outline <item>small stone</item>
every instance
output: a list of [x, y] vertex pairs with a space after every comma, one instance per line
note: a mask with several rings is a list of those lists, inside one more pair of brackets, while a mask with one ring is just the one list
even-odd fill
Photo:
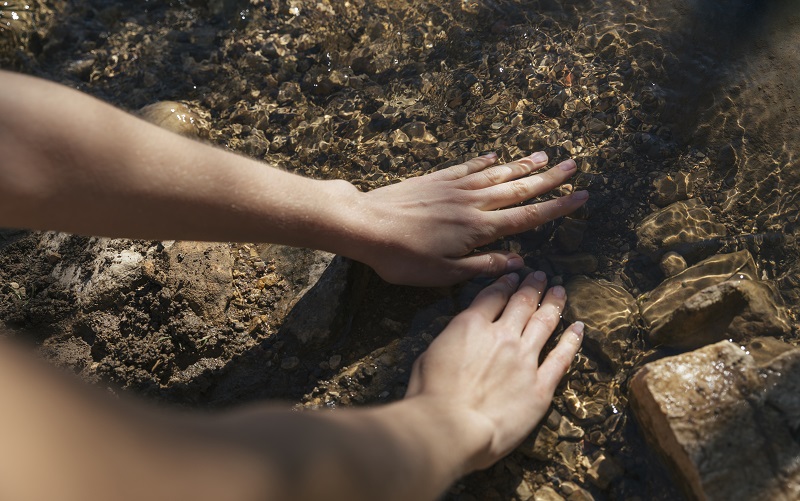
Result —
[[575, 252], [581, 245], [585, 231], [588, 225], [587, 221], [578, 219], [568, 218], [564, 218], [559, 226], [555, 231], [554, 238], [560, 248], [567, 252]]
[[281, 361], [281, 368], [285, 370], [291, 370], [295, 368], [299, 365], [300, 361], [298, 357], [293, 356], [285, 358]]
[[342, 360], [342, 356], [338, 354], [337, 354], [330, 357], [328, 363], [331, 369], [337, 369], [340, 365]]
[[244, 331], [246, 327], [244, 323], [239, 321], [235, 322], [232, 327], [234, 331], [240, 332]]
[[602, 489], [606, 489], [612, 481], [620, 477], [625, 472], [616, 460], [601, 453], [592, 463], [587, 471], [587, 476], [592, 483]]
[[589, 492], [584, 489], [573, 482], [565, 482], [561, 484], [561, 489], [564, 494], [567, 495], [567, 501], [593, 501], [593, 498]]
[[528, 483], [524, 480], [522, 480], [517, 487], [515, 492], [516, 496], [519, 501], [528, 501], [533, 497], [533, 493]]
[[194, 138], [200, 136], [200, 122], [196, 114], [191, 111], [186, 105], [172, 101], [161, 101], [146, 106], [139, 110], [138, 114], [147, 121], [172, 132], [179, 134], [186, 137]]
[[16, 290], [20, 288], [20, 285], [16, 282], [9, 282], [9, 286], [13, 289]]
[[660, 268], [666, 277], [672, 277], [683, 271], [687, 268], [687, 263], [681, 255], [675, 252], [667, 252], [662, 257], [659, 263]]
[[538, 430], [532, 434], [519, 446], [518, 450], [527, 457], [544, 461], [552, 457], [555, 447], [558, 442], [558, 433], [545, 426], [541, 426]]
[[655, 191], [652, 198], [653, 203], [659, 207], [663, 207], [682, 200], [686, 200], [692, 193], [691, 185], [692, 181], [689, 174], [678, 171], [675, 175], [664, 174], [655, 179], [653, 184]]
[[570, 422], [567, 418], [562, 416], [557, 428], [559, 437], [570, 440], [577, 440], [582, 439], [585, 433], [584, 430]]
[[556, 490], [549, 486], [543, 486], [535, 491], [533, 495], [533, 501], [564, 501], [564, 498]]

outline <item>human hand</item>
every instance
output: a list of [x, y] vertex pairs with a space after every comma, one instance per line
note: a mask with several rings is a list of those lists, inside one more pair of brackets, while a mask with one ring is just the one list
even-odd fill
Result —
[[430, 286], [449, 285], [478, 276], [496, 276], [523, 268], [523, 260], [518, 254], [500, 251], [472, 254], [475, 248], [488, 244], [504, 236], [529, 230], [574, 211], [588, 200], [588, 192], [580, 191], [567, 196], [535, 204], [518, 206], [522, 202], [558, 187], [576, 172], [576, 163], [570, 159], [550, 169], [532, 176], [527, 175], [546, 166], [549, 159], [543, 151], [507, 164], [492, 166], [498, 158], [493, 154], [478, 157], [456, 166], [365, 193], [358, 208], [364, 236], [353, 256], [373, 267], [380, 276], [392, 283]]
[[461, 430], [463, 442], [476, 443], [477, 454], [467, 460], [466, 471], [488, 467], [519, 445], [546, 413], [557, 385], [566, 372], [580, 347], [583, 335], [583, 324], [577, 321], [563, 333], [557, 345], [539, 366], [540, 353], [557, 325], [566, 300], [564, 287], [555, 286], [545, 294], [546, 278], [543, 272], [528, 274], [517, 291], [519, 279], [516, 274], [506, 275], [482, 291], [468, 308], [456, 317], [414, 364], [405, 399], [418, 399], [431, 407], [431, 411], [451, 416], [452, 428]]

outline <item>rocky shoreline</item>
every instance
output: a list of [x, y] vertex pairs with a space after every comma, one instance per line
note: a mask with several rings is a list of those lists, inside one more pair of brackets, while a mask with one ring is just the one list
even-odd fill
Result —
[[[722, 119], [725, 132], [737, 117], [719, 118], [713, 98], [690, 117], [676, 117], [675, 103], [695, 103], [674, 86], [680, 76], [711, 93], [709, 74], [726, 70], [710, 44], [707, 53], [694, 53], [695, 27], [666, 25], [657, 5], [620, 5], [602, 1], [568, 3], [499, 1], [434, 3], [198, 0], [179, 2], [152, 0], [143, 7], [98, 0], [35, 0], [15, 18], [0, 8], [0, 65], [75, 87], [175, 131], [307, 176], [345, 179], [365, 190], [451, 165], [491, 149], [505, 161], [542, 149], [555, 161], [574, 156], [581, 170], [570, 189], [589, 189], [592, 199], [580, 213], [494, 245], [522, 253], [528, 268], [545, 270], [551, 283], [563, 283], [570, 294], [565, 320], [581, 319], [587, 326], [585, 347], [558, 391], [550, 415], [521, 447], [490, 470], [466, 477], [452, 488], [446, 499], [592, 500], [617, 499], [735, 499], [734, 492], [792, 497], [796, 477], [786, 458], [793, 457], [793, 384], [798, 299], [797, 258], [785, 210], [776, 221], [741, 202], [753, 192], [772, 205], [792, 207], [782, 193], [758, 185], [743, 143], [712, 143], [707, 129]], [[402, 398], [411, 362], [483, 285], [479, 281], [445, 291], [385, 285], [367, 268], [323, 253], [255, 243], [146, 242], [3, 230], [0, 235], [0, 319], [16, 338], [29, 339], [48, 358], [94, 383], [173, 405], [212, 409], [277, 397], [301, 409], [373, 404]], [[738, 478], [739, 460], [753, 456], [778, 467]], [[697, 401], [713, 402], [713, 416], [732, 416], [729, 422], [704, 415]], [[691, 381], [716, 381], [706, 388], [673, 377], [679, 365]], [[679, 13], [689, 12], [688, 2], [675, 2]], [[741, 441], [732, 446], [719, 437], [735, 436]], [[734, 91], [721, 98], [737, 103]], [[689, 121], [698, 128], [676, 128]]]

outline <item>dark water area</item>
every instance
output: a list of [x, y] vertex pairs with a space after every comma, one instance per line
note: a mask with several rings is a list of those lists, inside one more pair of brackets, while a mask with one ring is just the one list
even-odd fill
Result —
[[[695, 0], [640, 1], [582, 0], [572, 2], [495, 0], [372, 2], [198, 0], [122, 3], [103, 0], [38, 1], [0, 7], [0, 65], [67, 84], [133, 112], [159, 100], [182, 101], [199, 118], [201, 139], [307, 176], [346, 179], [365, 190], [461, 162], [484, 151], [497, 151], [504, 162], [541, 149], [556, 161], [575, 157], [580, 169], [574, 184], [591, 192], [589, 204], [573, 217], [495, 244], [521, 253], [530, 269], [544, 269], [553, 283], [583, 275], [613, 283], [641, 302], [667, 278], [658, 261], [642, 251], [636, 230], [649, 215], [672, 202], [695, 198], [726, 230], [696, 244], [699, 253], [750, 250], [760, 278], [778, 290], [793, 326], [783, 340], [797, 344], [796, 318], [800, 307], [799, 191], [800, 15], [795, 1]], [[257, 394], [228, 383], [231, 371], [209, 372], [179, 390], [165, 382], [182, 369], [169, 361], [156, 367], [144, 352], [87, 360], [102, 382], [172, 403], [202, 407], [234, 405], [266, 397], [284, 398], [305, 407], [376, 403], [401, 396], [413, 356], [474, 294], [479, 284], [435, 292], [388, 286], [372, 276], [352, 295], [361, 298], [342, 335], [313, 350], [265, 337], [247, 345], [219, 344], [223, 364], [263, 366], [265, 354], [306, 357], [318, 365], [287, 376], [277, 363], [259, 377], [281, 382]], [[556, 396], [553, 412], [524, 447], [491, 469], [465, 478], [447, 494], [447, 499], [526, 499], [546, 487], [561, 496], [541, 499], [681, 500], [680, 491], [643, 439], [628, 406], [628, 378], [642, 362], [675, 352], [650, 345], [643, 322], [597, 302], [598, 315], [626, 321], [630, 333], [623, 349], [610, 358], [586, 348]], [[389, 352], [386, 374], [350, 388], [341, 380], [374, 366]], [[589, 473], [600, 457], [612, 457], [619, 468], [613, 477], [594, 481]], [[258, 278], [243, 258], [237, 286], [245, 296]], [[25, 284], [24, 274], [3, 260], [0, 279]], [[257, 303], [244, 303], [230, 324], [262, 314]], [[690, 233], [703, 225], [690, 216], [685, 224]], [[20, 316], [6, 307], [3, 321]], [[152, 367], [149, 371], [127, 369], [125, 364]], [[54, 328], [70, 331], [58, 318]], [[214, 386], [230, 390], [222, 398]], [[250, 253], [234, 246], [235, 256]]]

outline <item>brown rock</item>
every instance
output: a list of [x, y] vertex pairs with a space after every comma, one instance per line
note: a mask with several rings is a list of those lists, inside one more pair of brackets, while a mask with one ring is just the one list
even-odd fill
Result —
[[555, 232], [554, 238], [560, 248], [567, 252], [575, 252], [579, 248], [582, 241], [584, 233], [588, 225], [587, 221], [578, 219], [568, 218], [565, 217]]
[[542, 426], [527, 438], [518, 448], [519, 452], [528, 457], [544, 461], [552, 457], [554, 453], [555, 447], [558, 442], [558, 434], [546, 426]]
[[681, 255], [675, 252], [667, 252], [660, 259], [659, 266], [666, 277], [672, 277], [683, 271], [687, 268], [687, 263]]
[[636, 230], [638, 251], [654, 260], [658, 260], [663, 253], [670, 251], [674, 251], [682, 255], [689, 261], [694, 262], [710, 255], [717, 251], [721, 245], [720, 239], [724, 238], [727, 233], [724, 225], [717, 222], [710, 210], [697, 199], [677, 202], [653, 213], [641, 221]]
[[632, 407], [645, 435], [663, 457], [690, 498], [702, 500], [766, 499], [780, 501], [800, 499], [800, 446], [794, 437], [800, 421], [800, 350], [791, 350], [780, 355], [762, 368], [737, 344], [724, 341], [696, 351], [650, 363], [635, 375], [631, 385]]
[[232, 275], [233, 260], [228, 244], [218, 243], [192, 242], [179, 241], [165, 247], [169, 260], [169, 270], [166, 275], [165, 285], [175, 291], [176, 298], [181, 297], [186, 300], [192, 310], [199, 316], [203, 317], [207, 320], [219, 322], [223, 320], [228, 303], [233, 294]]
[[556, 490], [549, 486], [543, 486], [536, 491], [533, 496], [534, 501], [564, 501], [564, 498]]
[[598, 264], [597, 258], [593, 255], [588, 253], [578, 253], [569, 255], [552, 255], [547, 257], [554, 270], [559, 273], [576, 274], [586, 274], [596, 272]]
[[775, 293], [763, 282], [736, 279], [727, 281], [707, 288], [695, 294], [669, 315], [654, 325], [647, 339], [653, 344], [685, 349], [692, 349], [726, 339], [742, 342], [757, 336], [779, 336], [788, 334], [791, 330], [782, 312], [775, 304]]
[[563, 315], [567, 322], [582, 321], [585, 325], [584, 337], [586, 346], [601, 356], [614, 367], [620, 367], [625, 352], [630, 344], [630, 337], [637, 318], [639, 309], [634, 298], [623, 288], [603, 280], [596, 280], [581, 276], [570, 279], [565, 285], [568, 301]]
[[666, 316], [670, 314], [679, 307], [688, 299], [695, 294], [706, 288], [733, 278], [753, 280], [758, 280], [756, 267], [752, 257], [748, 251], [740, 251], [735, 253], [715, 255], [693, 266], [663, 282], [654, 290], [640, 296], [641, 314], [646, 324], [651, 327], [660, 324]]
[[158, 126], [186, 137], [195, 138], [200, 135], [200, 121], [196, 114], [191, 111], [187, 106], [178, 102], [170, 101], [161, 101], [146, 106], [139, 110], [138, 114], [145, 120]]
[[673, 175], [669, 174], [665, 174], [658, 177], [653, 183], [655, 190], [652, 199], [653, 203], [659, 207], [663, 207], [682, 200], [685, 200], [692, 195], [692, 180], [689, 174], [682, 172], [678, 172]]
[[606, 489], [612, 481], [620, 477], [625, 472], [617, 461], [610, 457], [605, 455], [605, 453], [601, 453], [592, 463], [587, 471], [587, 476], [592, 483], [602, 489]]

